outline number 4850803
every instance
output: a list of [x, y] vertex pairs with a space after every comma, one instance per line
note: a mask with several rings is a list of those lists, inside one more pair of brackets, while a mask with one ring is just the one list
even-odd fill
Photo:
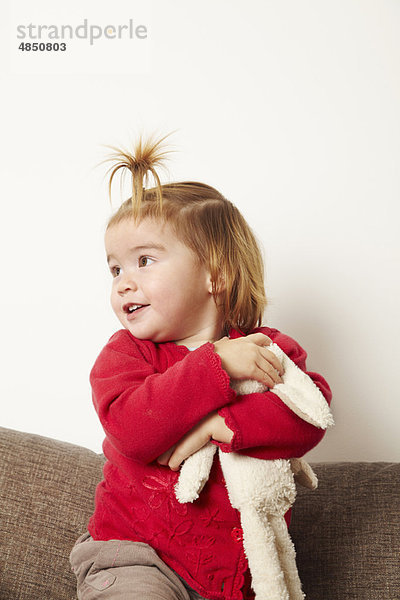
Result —
[[39, 43], [21, 42], [18, 48], [22, 51], [66, 51], [66, 43], [57, 43], [59, 42], [51, 43], [52, 42], [44, 43]]

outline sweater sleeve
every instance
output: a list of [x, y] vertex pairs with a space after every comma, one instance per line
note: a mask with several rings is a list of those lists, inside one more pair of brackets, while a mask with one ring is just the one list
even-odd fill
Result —
[[[272, 390], [260, 393], [238, 396], [234, 404], [229, 404], [218, 411], [234, 434], [230, 444], [217, 443], [224, 452], [236, 452], [259, 458], [268, 459], [301, 457], [320, 442], [324, 435], [325, 431], [306, 422], [289, 409]], [[306, 364], [307, 355], [304, 349], [294, 340], [276, 330], [267, 330], [267, 334], [299, 368], [305, 372], [319, 388], [329, 405], [332, 397], [330, 388], [324, 378], [319, 374], [307, 371]]]
[[219, 356], [214, 353], [213, 345], [208, 343], [182, 356], [161, 372], [152, 363], [151, 356], [146, 354], [140, 344], [127, 332], [123, 330], [116, 333], [103, 349], [96, 361], [90, 375], [94, 405], [108, 440], [117, 451], [128, 457], [148, 464], [171, 447], [207, 414], [233, 401], [235, 394], [229, 386], [229, 377], [222, 368]]

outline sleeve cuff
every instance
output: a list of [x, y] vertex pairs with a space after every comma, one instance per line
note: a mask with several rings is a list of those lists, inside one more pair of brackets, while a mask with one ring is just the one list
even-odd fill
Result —
[[236, 397], [236, 393], [230, 386], [230, 378], [227, 372], [223, 368], [221, 359], [219, 355], [215, 352], [214, 345], [210, 342], [200, 348], [205, 349], [208, 355], [215, 374], [220, 388], [227, 400], [226, 404], [228, 404], [234, 401]]
[[223, 417], [227, 426], [233, 433], [232, 439], [230, 443], [226, 443], [214, 441], [214, 442], [222, 451], [227, 453], [236, 451], [242, 447], [242, 437], [238, 426], [228, 406], [225, 406], [218, 410], [218, 414]]

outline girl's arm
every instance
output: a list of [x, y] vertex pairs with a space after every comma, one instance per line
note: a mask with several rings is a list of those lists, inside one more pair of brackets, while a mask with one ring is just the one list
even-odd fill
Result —
[[[301, 457], [319, 443], [324, 435], [325, 431], [307, 423], [293, 412], [271, 390], [267, 392], [238, 396], [234, 404], [230, 404], [218, 410], [218, 414], [224, 418], [226, 425], [234, 432], [230, 444], [222, 443], [218, 444], [222, 450], [228, 452], [233, 451], [259, 458], [269, 459]], [[273, 329], [259, 329], [266, 333], [300, 369], [304, 371], [320, 389], [329, 405], [332, 397], [330, 388], [324, 378], [319, 374], [307, 371], [306, 362], [307, 355], [305, 351], [295, 340]]]
[[[210, 414], [171, 449], [158, 458], [160, 463], [168, 466], [176, 471], [182, 461], [212, 439], [226, 452], [234, 451], [258, 458], [270, 459], [300, 457], [313, 448], [323, 437], [325, 431], [307, 423], [290, 410], [273, 392], [273, 381], [270, 391], [238, 397], [234, 403]], [[329, 404], [331, 400], [331, 392], [325, 380], [320, 375], [306, 371], [306, 353], [293, 339], [275, 330], [264, 330], [274, 342], [278, 344], [294, 363], [307, 374], [319, 388]], [[231, 340], [223, 339], [223, 344], [215, 343], [216, 352], [220, 351], [223, 364], [232, 377], [240, 364], [246, 338], [244, 337], [231, 344]], [[225, 353], [226, 348], [229, 352]]]
[[174, 348], [174, 355], [181, 350], [184, 356], [181, 360], [171, 359], [171, 366], [165, 364], [158, 368], [165, 372], [157, 372], [154, 363], [169, 359], [151, 356], [156, 351], [154, 345], [136, 340], [124, 329], [113, 336], [100, 354], [90, 374], [94, 404], [109, 441], [123, 455], [146, 463], [151, 462], [172, 446], [207, 415], [232, 402], [236, 395], [229, 385], [229, 375], [222, 369], [220, 357], [215, 353], [213, 344], [208, 343], [189, 353], [184, 349]]
[[232, 441], [233, 431], [227, 427], [224, 418], [219, 415], [216, 410], [205, 417], [176, 444], [168, 450], [158, 457], [157, 461], [164, 466], [168, 466], [172, 471], [178, 471], [183, 461], [206, 445], [210, 440], [221, 442], [228, 444]]

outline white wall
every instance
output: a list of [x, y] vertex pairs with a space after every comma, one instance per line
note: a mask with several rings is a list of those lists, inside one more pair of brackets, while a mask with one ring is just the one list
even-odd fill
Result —
[[[333, 388], [336, 427], [310, 456], [314, 460], [400, 460], [398, 436], [400, 407], [397, 379], [399, 359], [399, 290], [400, 28], [400, 3], [394, 0], [216, 1], [158, 0], [145, 3], [122, 0], [106, 8], [93, 1], [57, 3], [18, 1], [8, 3], [5, 18], [1, 20], [2, 58], [1, 71], [1, 251], [3, 266], [1, 284], [1, 368], [2, 425], [82, 444], [99, 451], [103, 435], [91, 404], [88, 374], [98, 352], [118, 326], [108, 302], [109, 277], [105, 264], [102, 236], [109, 209], [104, 167], [94, 168], [106, 153], [101, 144], [129, 144], [139, 130], [168, 132], [177, 129], [173, 141], [178, 150], [171, 164], [172, 179], [197, 179], [214, 185], [240, 207], [264, 246], [267, 266], [268, 323], [295, 337], [309, 352], [309, 367], [324, 374]], [[18, 52], [17, 23], [82, 23], [84, 18], [101, 25], [126, 22], [131, 18], [148, 26], [148, 40], [100, 40], [91, 47], [86, 40], [71, 40], [65, 54]]]

